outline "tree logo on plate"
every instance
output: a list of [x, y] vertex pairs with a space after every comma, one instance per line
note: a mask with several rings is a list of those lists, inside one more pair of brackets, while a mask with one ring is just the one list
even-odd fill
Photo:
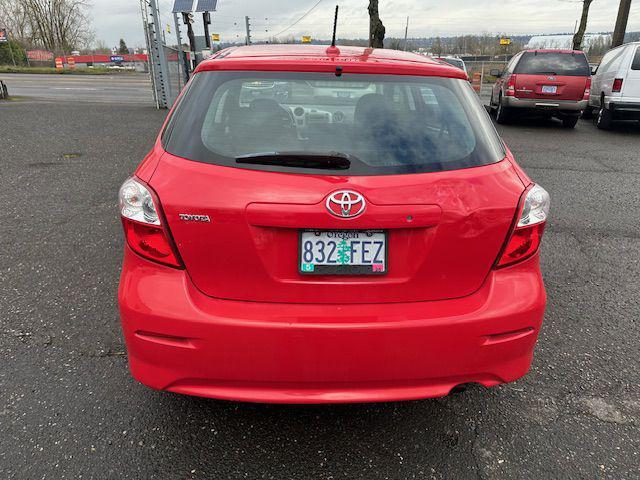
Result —
[[365, 210], [365, 201], [363, 196], [357, 192], [346, 190], [340, 190], [329, 195], [326, 201], [326, 208], [334, 216], [342, 218], [351, 218], [359, 215]]

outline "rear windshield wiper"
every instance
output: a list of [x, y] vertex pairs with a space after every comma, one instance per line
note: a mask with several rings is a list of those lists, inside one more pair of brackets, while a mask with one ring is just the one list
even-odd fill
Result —
[[337, 152], [301, 152], [289, 151], [287, 152], [267, 152], [250, 154], [242, 156], [236, 158], [236, 163], [241, 164], [264, 165], [275, 165], [291, 167], [333, 170], [345, 170], [350, 168], [351, 162], [348, 154]]

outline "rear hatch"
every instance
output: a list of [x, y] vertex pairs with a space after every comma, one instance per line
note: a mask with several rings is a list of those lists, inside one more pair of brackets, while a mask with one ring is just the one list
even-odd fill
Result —
[[[165, 132], [165, 152], [149, 183], [159, 197], [171, 233], [194, 286], [212, 297], [248, 301], [302, 303], [375, 303], [435, 300], [466, 296], [479, 289], [490, 271], [509, 232], [524, 185], [514, 171], [487, 116], [465, 80], [405, 78], [394, 84], [393, 76], [344, 75], [338, 79], [332, 74], [260, 73], [260, 82], [267, 78], [277, 81], [286, 95], [273, 96], [252, 87], [258, 74], [231, 73], [198, 74]], [[366, 232], [385, 239], [384, 269], [364, 271], [304, 271], [302, 236], [306, 230], [322, 233]], [[361, 198], [363, 202], [344, 216], [328, 199]], [[325, 123], [306, 123], [310, 115], [327, 114]], [[337, 170], [333, 161], [323, 164], [324, 158], [351, 159]], [[307, 163], [310, 153], [323, 148], [326, 153]], [[211, 222], [193, 221], [208, 216]]]
[[[473, 169], [412, 175], [365, 177], [345, 177], [246, 171], [211, 165], [202, 165], [165, 154], [150, 184], [160, 197], [169, 226], [191, 279], [200, 290], [213, 297], [242, 300], [305, 303], [370, 303], [432, 300], [466, 296], [479, 288], [492, 266], [508, 233], [523, 186], [508, 161]], [[387, 273], [383, 275], [301, 275], [299, 271], [299, 232], [304, 229], [341, 230], [383, 230], [387, 232]], [[326, 209], [326, 197], [333, 192], [345, 189], [361, 193], [367, 203], [366, 211], [356, 218], [342, 219], [331, 215]], [[182, 221], [179, 214], [209, 215], [210, 223]]]
[[640, 102], [640, 46], [634, 48], [635, 49], [630, 68], [627, 73], [623, 81], [622, 90], [622, 97], [629, 102]]
[[590, 75], [590, 71], [586, 57], [582, 52], [554, 52], [543, 51], [539, 52], [525, 52], [514, 69], [515, 79], [515, 97], [525, 99], [532, 99], [572, 101], [579, 101], [583, 99]]

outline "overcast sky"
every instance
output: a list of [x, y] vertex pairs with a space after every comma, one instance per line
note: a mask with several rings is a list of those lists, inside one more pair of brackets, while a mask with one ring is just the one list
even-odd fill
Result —
[[[506, 34], [535, 34], [572, 32], [581, 10], [581, 2], [570, 0], [447, 0], [438, 2], [426, 0], [380, 0], [380, 14], [389, 36], [403, 37], [407, 14], [409, 18], [409, 36], [444, 36], [479, 33]], [[211, 33], [220, 33], [222, 41], [244, 41], [244, 18], [247, 14], [251, 19], [253, 38], [261, 41], [286, 29], [282, 35], [310, 35], [314, 38], [330, 38], [334, 6], [340, 4], [339, 37], [364, 38], [368, 36], [367, 0], [324, 0], [302, 20], [293, 27], [288, 28], [319, 0], [219, 0], [217, 11], [212, 14]], [[142, 46], [144, 42], [139, 0], [93, 0], [92, 17], [97, 40], [102, 40], [114, 47], [122, 36], [129, 46]], [[619, 0], [594, 0], [590, 12], [587, 32], [613, 31]], [[170, 13], [174, 0], [158, 0], [164, 27], [170, 22], [171, 35], [174, 34], [173, 20]], [[629, 31], [640, 31], [640, 0], [634, 0], [628, 26]]]

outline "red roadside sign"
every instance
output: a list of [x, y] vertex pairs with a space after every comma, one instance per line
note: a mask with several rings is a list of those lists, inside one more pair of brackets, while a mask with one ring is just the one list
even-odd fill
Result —
[[54, 55], [52, 52], [41, 50], [29, 50], [26, 52], [28, 60], [35, 61], [51, 61], [54, 59]]

